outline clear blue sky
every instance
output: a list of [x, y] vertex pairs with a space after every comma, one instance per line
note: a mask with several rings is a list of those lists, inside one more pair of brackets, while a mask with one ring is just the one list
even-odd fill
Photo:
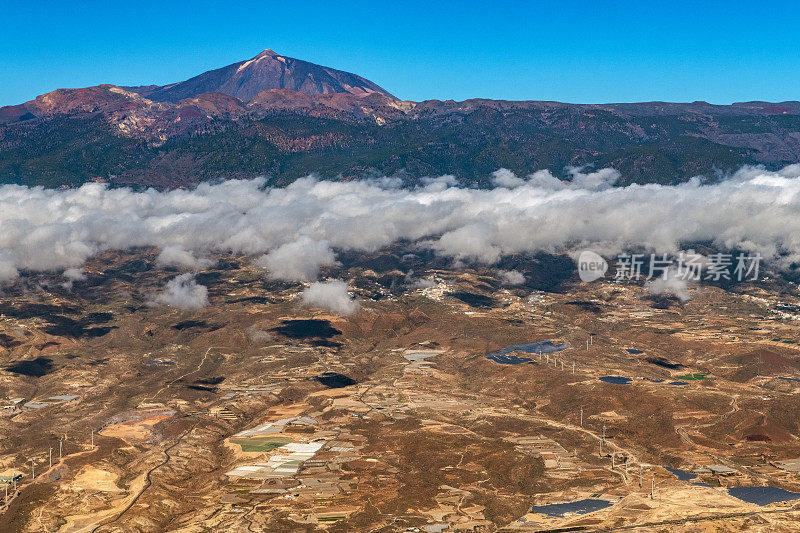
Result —
[[473, 97], [549, 100], [587, 103], [653, 100], [729, 102], [747, 100], [800, 100], [800, 6], [797, 2], [677, 1], [511, 2], [395, 2], [301, 1], [223, 2], [113, 1], [60, 2], [5, 0], [2, 9], [4, 19], [0, 33], [0, 105], [19, 103], [56, 88], [100, 84], [163, 84], [183, 80], [201, 72], [252, 57], [266, 47], [283, 54], [363, 75], [404, 99], [464, 99]]

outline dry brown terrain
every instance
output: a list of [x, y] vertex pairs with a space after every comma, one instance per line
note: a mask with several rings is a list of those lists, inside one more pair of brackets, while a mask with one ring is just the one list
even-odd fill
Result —
[[[102, 255], [85, 266], [89, 278], [67, 291], [43, 274], [5, 289], [0, 303], [0, 476], [20, 475], [0, 510], [0, 531], [425, 531], [536, 531], [570, 527], [588, 531], [796, 531], [800, 499], [759, 506], [728, 494], [730, 486], [772, 486], [800, 492], [800, 477], [779, 462], [800, 458], [800, 380], [800, 359], [796, 287], [779, 281], [727, 290], [706, 286], [694, 289], [690, 302], [646, 297], [640, 285], [566, 282], [549, 292], [502, 285], [492, 269], [440, 270], [432, 287], [395, 290], [390, 278], [403, 276], [378, 267], [342, 267], [338, 273], [362, 299], [360, 311], [345, 317], [299, 306], [300, 285], [270, 283], [243, 258], [225, 256], [196, 280], [209, 288], [210, 306], [192, 312], [148, 305], [150, 295], [176, 272], [153, 268], [154, 250]], [[537, 341], [569, 344], [567, 349], [549, 354], [509, 353], [530, 360], [521, 364], [501, 364], [485, 356], [503, 347]], [[544, 515], [531, 507], [586, 498], [605, 500], [609, 506], [586, 514]], [[683, 481], [665, 467], [702, 472]], [[631, 378], [627, 385], [600, 381], [605, 375]], [[707, 471], [711, 464], [729, 468], [731, 472]]]

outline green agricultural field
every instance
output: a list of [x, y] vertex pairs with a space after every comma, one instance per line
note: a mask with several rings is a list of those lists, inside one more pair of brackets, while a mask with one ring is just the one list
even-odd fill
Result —
[[260, 452], [265, 453], [284, 445], [293, 442], [291, 438], [276, 436], [264, 436], [260, 437], [234, 437], [230, 439], [231, 443], [240, 445], [243, 452]]
[[707, 372], [700, 372], [696, 373], [690, 373], [678, 376], [674, 379], [685, 380], [695, 380], [712, 379], [708, 377], [709, 373]]

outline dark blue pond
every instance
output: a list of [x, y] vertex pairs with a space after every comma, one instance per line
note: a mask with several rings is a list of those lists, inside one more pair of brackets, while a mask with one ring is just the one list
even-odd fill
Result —
[[625, 349], [628, 353], [633, 354], [643, 354], [644, 352], [644, 351], [636, 349]]
[[633, 380], [630, 378], [619, 376], [604, 376], [599, 378], [599, 380], [607, 383], [620, 384], [624, 385], [629, 383]]
[[688, 382], [680, 381], [673, 381], [675, 382], [670, 382], [669, 385], [673, 385], [677, 386], [688, 385]]
[[777, 502], [800, 499], [800, 494], [776, 487], [733, 487], [728, 489], [730, 495], [747, 502], [762, 505], [766, 505]]
[[527, 357], [521, 357], [513, 355], [507, 355], [491, 354], [486, 357], [493, 361], [503, 364], [519, 364], [528, 363], [532, 362], [532, 359]]
[[666, 471], [667, 470], [675, 475], [679, 480], [683, 481], [687, 481], [696, 478], [697, 476], [696, 474], [686, 471], [675, 468], [666, 467]]
[[778, 377], [778, 379], [790, 381], [799, 382], [800, 384], [800, 379], [796, 378], [786, 377]]
[[569, 347], [566, 343], [556, 345], [550, 341], [539, 341], [534, 343], [515, 345], [511, 345], [486, 355], [488, 359], [504, 364], [518, 364], [532, 362], [531, 358], [506, 355], [513, 352], [519, 352], [531, 354], [546, 354], [561, 351]]
[[611, 506], [611, 502], [599, 499], [584, 499], [565, 503], [536, 506], [531, 507], [531, 513], [541, 513], [550, 516], [562, 516], [568, 513], [584, 514], [600, 510]]

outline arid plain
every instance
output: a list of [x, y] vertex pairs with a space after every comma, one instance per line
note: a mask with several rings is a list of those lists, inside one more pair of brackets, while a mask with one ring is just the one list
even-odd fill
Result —
[[210, 305], [195, 312], [151, 305], [152, 294], [177, 272], [155, 265], [156, 249], [98, 255], [85, 264], [86, 279], [63, 287], [57, 276], [33, 274], [5, 289], [0, 310], [0, 474], [9, 493], [0, 510], [1, 531], [522, 531], [567, 530], [606, 531], [794, 531], [800, 514], [800, 502], [784, 491], [800, 492], [800, 339], [796, 334], [800, 307], [796, 286], [777, 278], [725, 288], [703, 285], [691, 289], [691, 301], [649, 294], [640, 284], [607, 282], [580, 283], [561, 257], [522, 257], [514, 267], [524, 272], [526, 283], [507, 286], [496, 268], [449, 267], [395, 248], [369, 255], [349, 254], [326, 274], [343, 279], [360, 302], [359, 310], [344, 317], [299, 304], [303, 284], [270, 282], [242, 256], [221, 255], [195, 278], [209, 290]]

